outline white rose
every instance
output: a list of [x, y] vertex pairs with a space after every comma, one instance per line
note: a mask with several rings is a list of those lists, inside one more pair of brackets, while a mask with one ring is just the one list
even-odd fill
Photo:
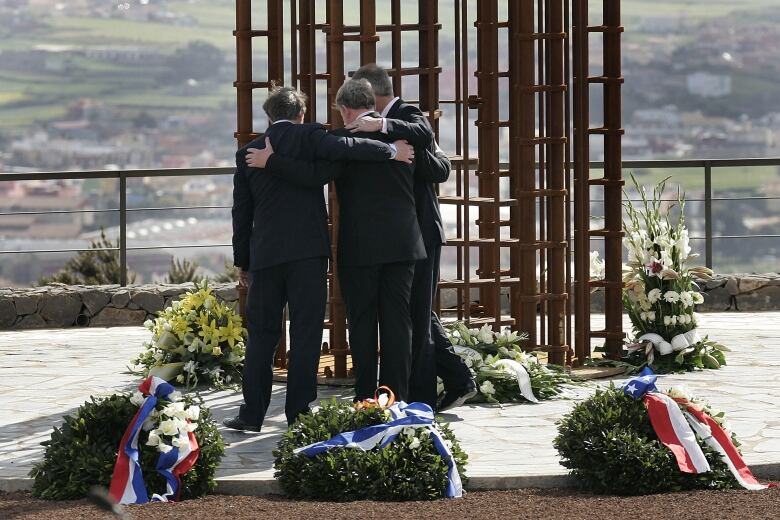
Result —
[[670, 303], [675, 303], [679, 301], [680, 299], [680, 294], [674, 291], [667, 291], [664, 295], [664, 300]]
[[151, 446], [158, 446], [161, 440], [158, 433], [158, 430], [152, 430], [149, 434], [148, 439], [146, 443], [146, 445]]
[[186, 408], [185, 413], [185, 418], [196, 422], [199, 418], [200, 412], [200, 408], [197, 404]]
[[402, 430], [402, 434], [410, 438], [415, 436], [415, 429], [413, 428], [407, 427]]
[[189, 432], [194, 432], [197, 428], [199, 423], [195, 422], [189, 422], [187, 423], [186, 423], [183, 429], [184, 431]]
[[144, 327], [150, 330], [154, 327], [154, 322], [151, 320], [146, 320], [143, 324]]
[[494, 340], [493, 332], [490, 325], [485, 324], [478, 332], [478, 337], [479, 341], [485, 344], [492, 344]]
[[479, 389], [481, 393], [487, 396], [491, 396], [491, 395], [495, 394], [495, 388], [491, 381], [487, 380], [480, 385]]
[[673, 398], [683, 399], [690, 400], [691, 396], [690, 391], [686, 387], [682, 386], [672, 386], [667, 392], [668, 395]]
[[180, 435], [180, 436], [173, 438], [171, 442], [172, 445], [180, 449], [184, 449], [190, 447], [190, 441], [188, 435]]
[[180, 401], [180, 402], [171, 403], [164, 407], [163, 412], [166, 416], [173, 417], [182, 418], [185, 416], [184, 403]]
[[171, 451], [173, 447], [163, 442], [161, 442], [158, 446], [158, 450], [163, 453], [167, 453]]
[[414, 450], [418, 448], [419, 448], [420, 444], [421, 444], [419, 439], [417, 437], [413, 437], [410, 443], [409, 442], [409, 447]]
[[131, 404], [138, 406], [142, 405], [145, 400], [145, 398], [141, 391], [137, 391], [135, 392], [134, 392], [130, 399]]
[[671, 319], [673, 317], [666, 315], [668, 316], [664, 316], [663, 323], [664, 321], [664, 325], [668, 327], [669, 326], [672, 324]]
[[165, 435], [170, 436], [177, 434], [179, 432], [179, 428], [175, 419], [169, 419], [161, 422], [159, 427], [159, 431]]

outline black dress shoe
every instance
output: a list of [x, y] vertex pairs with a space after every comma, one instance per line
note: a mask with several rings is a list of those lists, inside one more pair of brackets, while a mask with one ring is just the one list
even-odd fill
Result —
[[227, 418], [223, 420], [223, 425], [229, 428], [236, 430], [242, 431], [261, 432], [261, 425], [253, 425], [246, 422], [237, 416], [232, 418]]
[[460, 390], [450, 391], [445, 391], [445, 392], [437, 407], [437, 411], [440, 412], [463, 405], [468, 400], [476, 396], [478, 392], [475, 381], [472, 378], [465, 387]]

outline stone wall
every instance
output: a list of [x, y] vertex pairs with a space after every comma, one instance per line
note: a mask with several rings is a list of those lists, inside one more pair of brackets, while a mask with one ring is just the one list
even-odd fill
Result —
[[[124, 287], [117, 286], [67, 286], [59, 284], [29, 289], [0, 289], [0, 329], [54, 328], [77, 326], [93, 326], [97, 327], [139, 325], [169, 304], [181, 294], [193, 288], [192, 283], [178, 285], [172, 284], [143, 285]], [[705, 297], [705, 302], [696, 309], [700, 312], [780, 310], [780, 273], [765, 274], [719, 275], [711, 280], [699, 282]], [[236, 303], [238, 296], [235, 283], [211, 284], [217, 297], [229, 303]], [[442, 307], [455, 306], [455, 290], [443, 290], [441, 300]], [[603, 312], [603, 293], [599, 291], [593, 295], [592, 312]], [[502, 307], [508, 312], [508, 293], [502, 294]], [[471, 296], [474, 301], [479, 299], [479, 291], [474, 289]]]
[[[697, 312], [746, 311], [775, 311], [780, 310], [780, 274], [776, 273], [750, 274], [716, 275], [712, 280], [699, 280], [698, 283], [704, 296], [704, 303], [697, 306]], [[603, 291], [599, 290], [593, 297], [592, 312], [603, 312]]]
[[[42, 287], [22, 289], [0, 289], [0, 329], [58, 328], [76, 326], [108, 327], [113, 326], [141, 325], [145, 320], [154, 316], [182, 294], [195, 286], [191, 283], [183, 284], [162, 284], [121, 287], [117, 285], [103, 286], [69, 286], [58, 284]], [[230, 303], [237, 302], [238, 295], [235, 283], [211, 284], [214, 293], [220, 300]]]

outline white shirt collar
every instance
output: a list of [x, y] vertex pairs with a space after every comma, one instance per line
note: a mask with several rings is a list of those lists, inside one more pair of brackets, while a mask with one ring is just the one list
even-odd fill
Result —
[[372, 109], [365, 112], [364, 112], [358, 116], [357, 116], [356, 120], [359, 119], [360, 119], [367, 115], [374, 113], [375, 111], [376, 110]]
[[388, 112], [389, 112], [392, 107], [400, 98], [401, 97], [396, 96], [386, 105], [381, 114], [382, 117], [386, 117]]
[[272, 122], [271, 125], [273, 125], [279, 123], [285, 122], [289, 123], [293, 123], [293, 121], [286, 119], [282, 119]]

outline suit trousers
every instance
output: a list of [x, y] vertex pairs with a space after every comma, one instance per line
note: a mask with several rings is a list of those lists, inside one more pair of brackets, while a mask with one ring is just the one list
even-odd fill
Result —
[[412, 328], [409, 303], [414, 272], [415, 261], [360, 266], [339, 266], [339, 278], [347, 311], [350, 347], [354, 367], [356, 401], [372, 397], [377, 387], [377, 326], [379, 330], [379, 343], [381, 347], [381, 359], [378, 384], [390, 387], [398, 400], [407, 400], [412, 354]]
[[243, 391], [244, 403], [241, 407], [239, 417], [249, 424], [261, 425], [267, 412], [271, 398], [274, 354], [283, 333], [282, 326], [283, 311], [286, 303], [289, 309], [290, 333], [290, 348], [288, 356], [288, 376], [285, 409], [288, 424], [292, 424], [300, 413], [308, 412], [309, 404], [317, 398], [317, 373], [321, 349], [327, 289], [326, 275], [328, 259], [324, 257], [315, 257], [280, 264], [251, 272], [251, 281], [246, 304], [248, 339], [243, 376]]
[[414, 280], [412, 285], [411, 310], [413, 329], [413, 358], [410, 385], [410, 400], [423, 402], [435, 408], [437, 397], [436, 385], [437, 376], [441, 377], [447, 390], [456, 391], [464, 389], [471, 378], [470, 370], [454, 350], [437, 316], [431, 308], [437, 291], [441, 250], [441, 244], [427, 248], [427, 258], [416, 262]]

